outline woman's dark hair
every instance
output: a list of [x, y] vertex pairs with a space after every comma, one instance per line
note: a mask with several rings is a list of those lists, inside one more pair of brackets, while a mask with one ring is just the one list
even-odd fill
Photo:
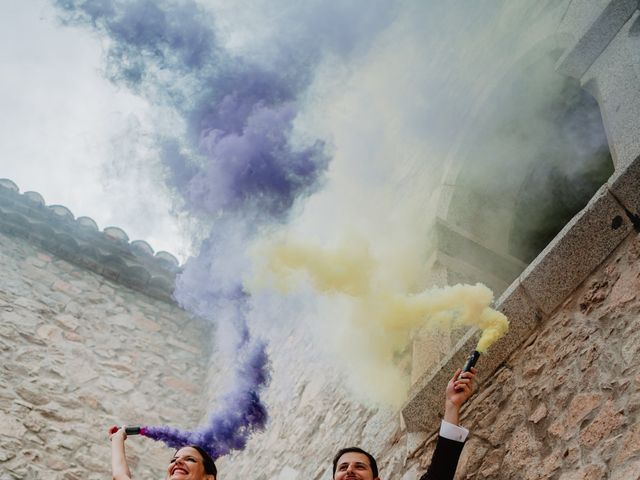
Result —
[[204, 470], [206, 474], [214, 475], [217, 480], [217, 469], [213, 459], [202, 447], [195, 445], [189, 445], [189, 447], [193, 448], [199, 452], [203, 459]]

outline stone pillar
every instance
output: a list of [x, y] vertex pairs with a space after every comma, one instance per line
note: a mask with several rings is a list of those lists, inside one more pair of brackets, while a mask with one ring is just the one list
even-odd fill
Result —
[[593, 94], [599, 103], [616, 171], [623, 168], [640, 155], [640, 68], [640, 14], [637, 0], [611, 0], [607, 2], [595, 1], [572, 2], [559, 28], [560, 35], [566, 40], [567, 48], [557, 64], [557, 71], [580, 80], [582, 86]]
[[[483, 283], [493, 290], [497, 298], [526, 266], [523, 262], [507, 254], [497, 252], [482, 244], [480, 240], [475, 238], [468, 232], [445, 221], [439, 217], [434, 224], [434, 237], [435, 249], [428, 262], [430, 266], [427, 286], [443, 286], [461, 283], [474, 284], [479, 282]], [[415, 333], [413, 344], [411, 380], [413, 384], [448, 354], [452, 347], [464, 334], [465, 328], [439, 332], [425, 328]]]

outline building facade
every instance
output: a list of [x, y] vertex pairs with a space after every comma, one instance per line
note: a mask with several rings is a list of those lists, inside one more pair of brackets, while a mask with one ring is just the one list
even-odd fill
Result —
[[[482, 91], [447, 158], [440, 188], [432, 196], [436, 207], [430, 284], [483, 281], [501, 294], [496, 306], [511, 319], [510, 332], [480, 359], [479, 390], [464, 410], [463, 422], [472, 432], [458, 471], [459, 479], [627, 479], [640, 477], [640, 370], [638, 366], [640, 293], [640, 16], [637, 0], [540, 2], [535, 8], [555, 18], [554, 35], [536, 35], [536, 15], [519, 27], [530, 34], [510, 63], [483, 79]], [[203, 421], [217, 393], [219, 364], [211, 353], [211, 326], [179, 309], [170, 296], [179, 267], [169, 254], [155, 253], [145, 242], [130, 242], [123, 231], [113, 228], [100, 232], [89, 218], [76, 218], [62, 206], [48, 206], [36, 192], [21, 192], [9, 180], [0, 183], [0, 346], [2, 353], [0, 408], [0, 478], [104, 478], [109, 472], [108, 426], [121, 423], [174, 424], [186, 429]], [[474, 347], [478, 332], [468, 331], [438, 339], [436, 350], [430, 336], [417, 334], [411, 361], [413, 386], [402, 411], [362, 406], [340, 385], [339, 373], [295, 361], [308, 339], [293, 328], [275, 331], [270, 349], [274, 377], [265, 395], [271, 417], [267, 431], [252, 438], [245, 451], [220, 460], [221, 478], [285, 479], [330, 479], [330, 459], [337, 448], [356, 443], [378, 456], [383, 479], [413, 479], [426, 468], [433, 448], [447, 379]], [[544, 131], [551, 135], [576, 118], [595, 117], [588, 130], [569, 135], [578, 145], [602, 134], [606, 147], [581, 158], [580, 149], [552, 150], [562, 157], [576, 156], [575, 164], [588, 166], [569, 182], [561, 175], [554, 177], [556, 194], [550, 206], [540, 205], [535, 179], [549, 151], [534, 154], [523, 140], [514, 143], [515, 150], [483, 151], [482, 139], [497, 134], [481, 126], [505, 128], [528, 117], [508, 117], [502, 123], [482, 120], [501, 116], [491, 106], [531, 92], [526, 78], [547, 68], [558, 82], [548, 100], [550, 115]], [[162, 467], [171, 453], [145, 438], [131, 438], [127, 443], [136, 477], [163, 478]], [[485, 176], [473, 168], [473, 159], [482, 154], [492, 158], [495, 172], [518, 163], [510, 177]], [[567, 205], [561, 199], [572, 196], [579, 200]], [[573, 196], [575, 184], [587, 185]]]

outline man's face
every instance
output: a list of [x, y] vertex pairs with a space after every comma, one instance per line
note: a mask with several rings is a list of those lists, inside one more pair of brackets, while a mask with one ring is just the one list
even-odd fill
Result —
[[378, 477], [374, 479], [372, 469], [368, 457], [362, 453], [354, 452], [347, 452], [340, 457], [337, 463], [334, 480], [376, 480]]

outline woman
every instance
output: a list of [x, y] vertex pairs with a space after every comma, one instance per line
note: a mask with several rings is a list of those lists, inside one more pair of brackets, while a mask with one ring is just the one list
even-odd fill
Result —
[[[167, 469], [167, 479], [174, 480], [216, 480], [217, 474], [217, 470], [213, 459], [200, 447], [193, 445], [183, 447], [177, 450], [171, 460]], [[112, 476], [113, 480], [131, 480], [131, 474], [126, 460], [125, 449], [125, 441], [127, 437], [124, 426], [110, 435], [112, 455]]]

